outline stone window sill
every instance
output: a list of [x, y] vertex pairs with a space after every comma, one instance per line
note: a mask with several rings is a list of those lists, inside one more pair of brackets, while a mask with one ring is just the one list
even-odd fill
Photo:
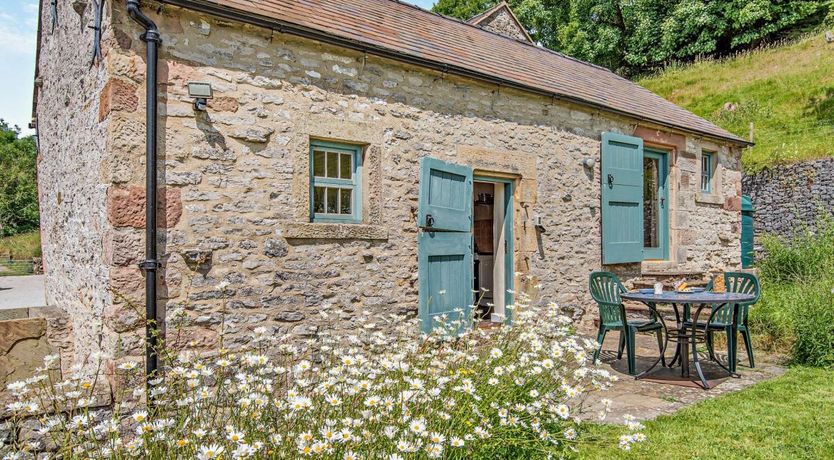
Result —
[[720, 195], [709, 193], [698, 193], [696, 196], [696, 202], [701, 203], [707, 204], [722, 205], [724, 204], [724, 199]]
[[348, 239], [371, 240], [388, 240], [388, 231], [386, 227], [379, 225], [375, 225], [340, 223], [285, 223], [283, 229], [283, 237], [287, 239]]

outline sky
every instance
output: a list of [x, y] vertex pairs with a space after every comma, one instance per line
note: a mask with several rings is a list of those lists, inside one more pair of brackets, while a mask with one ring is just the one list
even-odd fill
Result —
[[[20, 127], [24, 134], [32, 134], [28, 127], [31, 117], [37, 26], [38, 0], [0, 0], [0, 62], [0, 117], [12, 126], [16, 125]], [[429, 10], [436, 0], [404, 0]]]
[[0, 9], [0, 89], [0, 117], [12, 125], [17, 125], [27, 134], [32, 132], [27, 128], [31, 118], [31, 105], [32, 99], [36, 42], [38, 0], [3, 0]]

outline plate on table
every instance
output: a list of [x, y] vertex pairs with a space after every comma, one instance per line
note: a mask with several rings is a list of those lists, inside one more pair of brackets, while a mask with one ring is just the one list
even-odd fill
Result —
[[683, 290], [677, 290], [674, 292], [681, 294], [691, 294], [704, 292], [705, 290], [704, 288], [696, 287], [690, 287], [692, 288], [687, 288]]
[[654, 289], [652, 288], [640, 288], [642, 289], [637, 289], [637, 292], [641, 294], [654, 294]]

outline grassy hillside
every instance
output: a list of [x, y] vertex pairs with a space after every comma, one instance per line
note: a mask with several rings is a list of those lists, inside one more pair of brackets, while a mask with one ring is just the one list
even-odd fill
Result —
[[0, 238], [0, 260], [9, 258], [19, 260], [29, 259], [41, 256], [41, 246], [40, 233], [37, 229], [36, 231]]
[[[745, 138], [749, 136], [749, 123], [753, 123], [755, 147], [744, 153], [743, 159], [746, 169], [753, 171], [772, 164], [834, 155], [834, 44], [827, 43], [822, 33], [815, 33], [797, 41], [720, 60], [708, 60], [677, 68], [670, 68], [657, 75], [641, 79], [640, 84], [699, 115]], [[725, 107], [728, 103], [735, 105], [729, 111]]]

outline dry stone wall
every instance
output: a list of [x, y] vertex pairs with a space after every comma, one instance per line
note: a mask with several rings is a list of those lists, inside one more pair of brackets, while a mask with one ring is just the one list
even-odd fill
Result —
[[819, 220], [826, 215], [834, 215], [834, 157], [786, 165], [774, 166], [743, 178], [743, 193], [751, 198], [755, 210], [754, 219], [754, 228], [757, 239], [766, 233], [790, 239], [797, 231], [814, 230]]
[[[591, 303], [586, 293], [587, 273], [600, 268], [599, 169], [582, 167], [585, 158], [599, 159], [599, 141], [602, 131], [636, 132], [632, 121], [516, 91], [457, 78], [272, 31], [220, 20], [168, 6], [159, 11], [150, 5], [146, 7], [162, 31], [160, 103], [160, 249], [164, 262], [160, 285], [167, 340], [176, 346], [200, 349], [216, 346], [222, 334], [225, 345], [245, 344], [252, 329], [260, 326], [301, 339], [314, 337], [328, 326], [358, 331], [357, 313], [417, 312], [417, 212], [419, 159], [428, 156], [473, 166], [477, 172], [505, 174], [515, 178], [515, 269], [524, 275], [516, 288], [532, 291], [538, 299], [586, 307]], [[113, 37], [107, 52], [109, 74], [98, 90], [99, 100], [118, 101], [106, 115], [106, 157], [97, 154], [105, 187], [88, 180], [85, 196], [96, 199], [96, 220], [103, 234], [96, 249], [108, 288], [119, 294], [107, 300], [100, 319], [71, 308], [77, 330], [87, 319], [100, 322], [107, 338], [101, 349], [119, 359], [137, 359], [142, 353], [142, 275], [135, 265], [142, 257], [144, 198], [143, 173], [144, 45], [136, 39], [142, 31], [129, 20], [118, 2], [113, 7]], [[663, 269], [697, 270], [738, 266], [738, 239], [738, 152], [678, 134], [673, 159], [673, 259]], [[363, 145], [363, 222], [358, 225], [309, 223], [309, 143], [312, 138]], [[722, 186], [709, 202], [695, 201], [698, 154], [706, 146], [720, 151]], [[215, 93], [206, 112], [195, 112], [185, 90], [188, 81], [209, 81]], [[640, 276], [640, 265], [613, 268], [628, 276]], [[57, 263], [69, 263], [72, 254], [49, 252]], [[319, 311], [329, 304], [339, 316], [322, 319]], [[542, 216], [547, 232], [536, 232], [533, 217]], [[73, 288], [60, 279], [56, 285], [71, 297]], [[649, 129], [663, 145], [666, 141], [656, 128]]]

